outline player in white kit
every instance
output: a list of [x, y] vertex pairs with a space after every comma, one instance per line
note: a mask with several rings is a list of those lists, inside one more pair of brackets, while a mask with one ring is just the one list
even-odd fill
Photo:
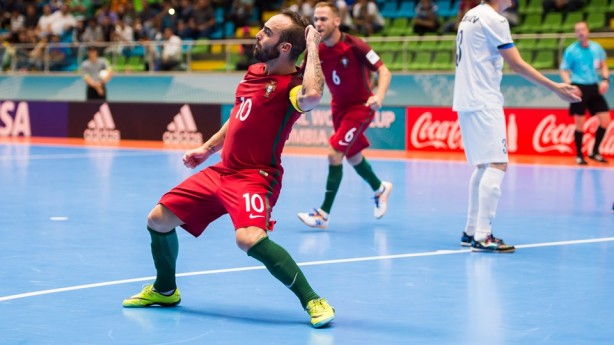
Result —
[[503, 96], [500, 90], [503, 62], [508, 63], [512, 70], [525, 78], [554, 92], [563, 100], [569, 102], [580, 102], [576, 87], [566, 84], [551, 81], [523, 60], [513, 42], [508, 21], [500, 13], [512, 4], [512, 0], [484, 0], [481, 4], [468, 11], [463, 18], [459, 26], [457, 37], [456, 69], [453, 102], [453, 108], [458, 114], [466, 156], [469, 163], [476, 167], [470, 180], [467, 224], [461, 239], [461, 246], [471, 246], [472, 251], [480, 251], [510, 253], [515, 251], [515, 247], [493, 236], [491, 225], [495, 215], [508, 160], [505, 119], [503, 109]]

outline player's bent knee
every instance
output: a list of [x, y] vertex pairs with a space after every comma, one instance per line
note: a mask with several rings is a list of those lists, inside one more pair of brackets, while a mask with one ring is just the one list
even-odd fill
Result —
[[243, 251], [247, 252], [251, 247], [257, 243], [263, 238], [267, 236], [265, 231], [257, 227], [248, 227], [244, 228], [240, 228], [235, 231], [235, 239], [238, 247], [242, 249]]
[[163, 205], [158, 204], [151, 210], [147, 218], [147, 225], [149, 228], [158, 232], [164, 233], [172, 231], [176, 226], [181, 224], [174, 224], [173, 219], [177, 218], [172, 213], [162, 206]]

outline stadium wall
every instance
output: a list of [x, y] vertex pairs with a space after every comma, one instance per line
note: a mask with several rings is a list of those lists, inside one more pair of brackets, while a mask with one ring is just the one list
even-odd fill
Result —
[[[167, 145], [192, 145], [207, 139], [229, 116], [236, 86], [243, 74], [182, 74], [178, 75], [116, 75], [108, 85], [108, 103], [85, 102], [85, 84], [79, 76], [0, 76], [0, 136], [69, 137], [84, 137], [87, 141], [100, 142], [128, 139], [164, 141]], [[368, 134], [374, 149], [444, 152], [462, 151], [462, 143], [455, 114], [451, 110], [453, 79], [451, 74], [394, 75], [383, 109], [377, 113]], [[506, 101], [506, 114], [508, 122], [508, 146], [510, 153], [541, 155], [573, 155], [573, 123], [566, 111], [567, 105], [545, 89], [536, 86], [516, 75], [505, 75], [502, 88]], [[290, 137], [287, 145], [303, 147], [325, 147], [332, 130], [329, 102], [331, 97], [327, 94], [322, 101], [323, 105], [300, 119]], [[614, 124], [609, 128], [602, 146], [602, 154], [614, 157]], [[591, 146], [598, 123], [593, 119], [586, 122], [585, 149]], [[606, 96], [610, 105], [614, 105], [614, 90], [610, 90]]]

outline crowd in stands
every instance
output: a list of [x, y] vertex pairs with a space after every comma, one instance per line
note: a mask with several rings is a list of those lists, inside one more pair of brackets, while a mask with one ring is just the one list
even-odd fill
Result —
[[[17, 69], [26, 70], [38, 70], [49, 69], [53, 71], [73, 70], [78, 56], [76, 49], [70, 47], [70, 43], [85, 43], [84, 50], [86, 45], [99, 44], [106, 47], [99, 52], [104, 56], [119, 54], [125, 56], [139, 55], [144, 57], [144, 61], [156, 61], [153, 66], [146, 64], [148, 68], [159, 70], [172, 70], [182, 68], [180, 47], [186, 42], [204, 39], [243, 38], [253, 38], [253, 31], [240, 29], [262, 26], [264, 12], [290, 8], [308, 17], [312, 17], [315, 4], [320, 0], [79, 0], [3, 0], [0, 4], [0, 40], [4, 41], [0, 49], [1, 66], [6, 69], [9, 57], [16, 59]], [[391, 2], [395, 7], [408, 3], [411, 8], [413, 34], [454, 33], [462, 17], [467, 10], [479, 4], [480, 0], [437, 1], [431, 0], [327, 0], [339, 7], [342, 20], [342, 31], [364, 36], [381, 34], [391, 14], [381, 11]], [[574, 11], [585, 6], [585, 0], [543, 0], [543, 14], [554, 11]], [[504, 13], [512, 26], [519, 23], [518, 0], [513, 0], [513, 6]], [[136, 43], [158, 42], [155, 49], [149, 49], [147, 44], [135, 45]], [[28, 44], [27, 48], [11, 49], [14, 44]], [[447, 15], [438, 10], [446, 6]], [[53, 41], [64, 45], [52, 45]], [[400, 12], [392, 15], [403, 16]]]

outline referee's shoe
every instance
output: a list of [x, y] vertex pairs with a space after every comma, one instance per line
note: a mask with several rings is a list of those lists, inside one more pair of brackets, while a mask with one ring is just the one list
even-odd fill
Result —
[[588, 156], [591, 159], [601, 163], [608, 163], [608, 162], [601, 154], [597, 153], [594, 153]]

